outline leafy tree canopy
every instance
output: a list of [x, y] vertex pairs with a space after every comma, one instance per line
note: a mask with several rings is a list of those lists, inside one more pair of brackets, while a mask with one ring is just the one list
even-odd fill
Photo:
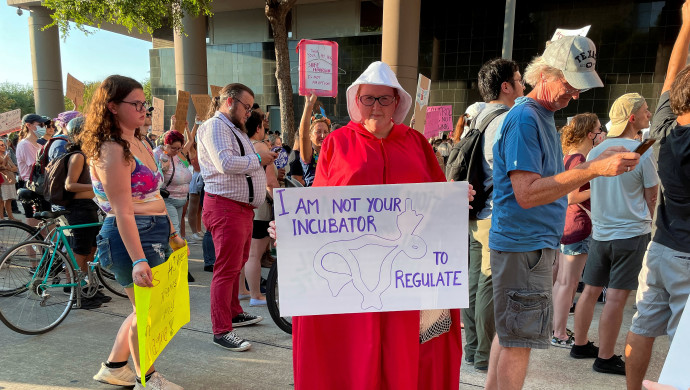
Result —
[[145, 32], [152, 34], [154, 30], [164, 27], [171, 27], [176, 30], [182, 31], [182, 18], [186, 15], [203, 15], [212, 16], [210, 4], [212, 0], [179, 0], [173, 1], [147, 0], [44, 0], [43, 5], [53, 11], [51, 15], [53, 22], [45, 28], [57, 25], [63, 36], [67, 36], [70, 29], [70, 21], [74, 22], [77, 28], [86, 33], [90, 33], [83, 26], [93, 26], [100, 27], [104, 23], [110, 23], [125, 26], [130, 32], [136, 28], [140, 34]]

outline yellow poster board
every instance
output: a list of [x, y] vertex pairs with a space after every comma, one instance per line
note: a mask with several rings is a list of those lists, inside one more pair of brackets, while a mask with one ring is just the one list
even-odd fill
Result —
[[[150, 288], [134, 285], [135, 300], [137, 316], [140, 366], [141, 372], [145, 374], [179, 329], [190, 321], [190, 310], [189, 291], [187, 278], [188, 268], [188, 246], [186, 245], [173, 253], [166, 262], [152, 268], [152, 278], [154, 286]], [[145, 385], [145, 375], [142, 376], [142, 384]]]

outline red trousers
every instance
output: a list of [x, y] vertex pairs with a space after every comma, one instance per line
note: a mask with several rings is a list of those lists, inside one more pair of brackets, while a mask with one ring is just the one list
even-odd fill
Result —
[[241, 270], [248, 259], [251, 241], [254, 214], [253, 209], [250, 205], [237, 202], [220, 196], [207, 193], [205, 197], [202, 218], [204, 224], [211, 233], [214, 242], [216, 258], [210, 291], [212, 328], [215, 335], [222, 334], [232, 331], [232, 318], [243, 312], [238, 296], [239, 292], [239, 278]]

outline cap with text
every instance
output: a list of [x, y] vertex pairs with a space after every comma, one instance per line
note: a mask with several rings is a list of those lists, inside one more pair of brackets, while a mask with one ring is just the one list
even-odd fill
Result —
[[576, 89], [585, 90], [597, 87], [603, 87], [603, 83], [595, 70], [597, 54], [595, 45], [589, 38], [581, 36], [565, 36], [557, 40], [550, 42], [547, 46], [542, 56], [549, 65], [562, 71], [567, 82]]

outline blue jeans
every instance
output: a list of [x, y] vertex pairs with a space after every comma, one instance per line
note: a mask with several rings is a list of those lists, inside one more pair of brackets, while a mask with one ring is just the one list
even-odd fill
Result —
[[168, 197], [164, 199], [165, 206], [169, 216], [173, 223], [175, 231], [180, 232], [180, 225], [185, 222], [182, 220], [183, 208], [187, 201], [186, 197], [182, 199]]
[[[119, 284], [125, 287], [133, 287], [132, 272], [132, 263], [138, 259], [131, 259], [119, 233], [115, 217], [107, 217], [97, 237], [97, 253], [101, 266], [113, 273]], [[165, 262], [173, 251], [169, 245], [170, 223], [167, 215], [145, 216], [136, 214], [135, 219], [140, 238], [143, 251], [150, 267], [152, 268]]]
[[204, 266], [211, 266], [215, 264], [216, 257], [215, 254], [215, 248], [212, 237], [211, 232], [207, 230], [203, 238], [202, 244], [202, 248], [204, 260]]

